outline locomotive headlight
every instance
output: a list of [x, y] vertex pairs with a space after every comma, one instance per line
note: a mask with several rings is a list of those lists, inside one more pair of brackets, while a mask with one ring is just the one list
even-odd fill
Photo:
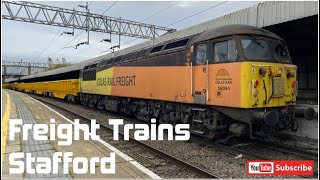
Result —
[[282, 74], [283, 70], [284, 69], [280, 68], [278, 70], [278, 74]]
[[288, 70], [287, 73], [287, 78], [294, 77], [295, 77], [295, 71], [291, 70]]
[[272, 68], [269, 68], [268, 70], [268, 74], [269, 76], [273, 76], [274, 74], [274, 72]]

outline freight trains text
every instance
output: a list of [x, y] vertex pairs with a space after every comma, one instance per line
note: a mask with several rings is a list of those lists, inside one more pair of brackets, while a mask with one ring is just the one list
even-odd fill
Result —
[[97, 78], [97, 85], [100, 86], [135, 86], [135, 80], [136, 76], [134, 75], [132, 76], [127, 76], [111, 77]]

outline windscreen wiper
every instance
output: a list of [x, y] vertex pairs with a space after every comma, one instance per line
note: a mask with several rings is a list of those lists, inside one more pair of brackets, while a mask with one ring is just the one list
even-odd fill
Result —
[[255, 43], [263, 48], [266, 48], [261, 44], [263, 43], [259, 42], [257, 38], [253, 35], [250, 36], [254, 39], [252, 39], [254, 43]]

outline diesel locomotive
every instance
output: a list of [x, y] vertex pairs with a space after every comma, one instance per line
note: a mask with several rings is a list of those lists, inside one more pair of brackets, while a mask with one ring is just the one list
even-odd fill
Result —
[[156, 118], [159, 123], [169, 123], [173, 124], [184, 123], [190, 124], [192, 133], [209, 138], [218, 138], [231, 134], [241, 137], [266, 137], [280, 131], [290, 129], [295, 132], [299, 128], [294, 116], [294, 106], [296, 102], [298, 83], [296, 79], [297, 71], [297, 66], [293, 65], [285, 41], [275, 34], [264, 29], [245, 25], [228, 25], [178, 39], [173, 39], [148, 47], [125, 53], [112, 57], [95, 61], [78, 70], [47, 76], [29, 77], [11, 82], [5, 86], [12, 89], [60, 98], [85, 105], [128, 115], [147, 122], [152, 118]]

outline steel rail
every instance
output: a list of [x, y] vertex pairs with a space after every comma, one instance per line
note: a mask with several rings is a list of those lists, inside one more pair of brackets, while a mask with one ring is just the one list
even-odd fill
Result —
[[[192, 137], [192, 139], [199, 143], [199, 142], [204, 144], [204, 145], [209, 147], [212, 148], [216, 148], [221, 150], [225, 152], [232, 153], [230, 154], [238, 155], [239, 153], [243, 154], [245, 158], [249, 159], [258, 160], [275, 160], [263, 155], [254, 154], [244, 150], [238, 149], [234, 147], [226, 145], [219, 143], [215, 143], [204, 141], [204, 140], [197, 137]], [[307, 155], [296, 153], [294, 151], [286, 150], [270, 146], [275, 146], [270, 144], [269, 145], [264, 145], [264, 147], [266, 147], [270, 149], [273, 149], [278, 151], [287, 152], [287, 153], [303, 157], [309, 157], [309, 153], [305, 154]], [[318, 172], [314, 171], [314, 175], [312, 176], [299, 176], [297, 177], [306, 178], [318, 178]], [[313, 160], [317, 160], [319, 159], [315, 157], [315, 154], [311, 154], [313, 158], [309, 158]], [[317, 159], [312, 159], [315, 158]]]
[[254, 141], [254, 143], [260, 146], [262, 146], [266, 148], [275, 150], [284, 152], [285, 153], [291, 154], [302, 157], [307, 159], [314, 160], [318, 160], [318, 154], [306, 151], [304, 151], [300, 149], [296, 148], [291, 148], [293, 147], [278, 144], [272, 143], [263, 142], [259, 141]]
[[[202, 138], [196, 136], [192, 136], [190, 140], [204, 145], [211, 148], [216, 148], [228, 153], [238, 155], [239, 153], [243, 154], [246, 158], [260, 160], [270, 160], [270, 158], [266, 156], [258, 154], [254, 154], [234, 147], [219, 143], [215, 143], [207, 141], [206, 141]], [[154, 148], [149, 145], [144, 143], [140, 141], [135, 140], [134, 138], [130, 137], [130, 141], [131, 140], [141, 145], [147, 149], [151, 150], [165, 158], [169, 160], [171, 159], [172, 160], [187, 168], [190, 167], [196, 172], [203, 176], [203, 177], [210, 178], [222, 178], [218, 176], [210, 173], [197, 167], [177, 158], [170, 155], [160, 150]], [[45, 103], [47, 103], [53, 106], [66, 111], [77, 116], [79, 116], [87, 120], [89, 119], [89, 118], [71, 111], [62, 107], [56, 105], [50, 102], [45, 101], [36, 97], [40, 95], [34, 95], [31, 97], [34, 97], [39, 100]], [[269, 147], [274, 145], [266, 145], [267, 148], [276, 150], [284, 152], [285, 150], [283, 149], [279, 149], [275, 147]], [[287, 150], [287, 153], [303, 157], [305, 155], [297, 153], [294, 153], [294, 151]], [[126, 117], [127, 116], [117, 114], [117, 113], [110, 112], [112, 115], [121, 117], [122, 118]], [[310, 159], [317, 160], [319, 159], [313, 159], [315, 158], [315, 154], [311, 154], [312, 158]], [[314, 176], [312, 177], [318, 177], [318, 173], [314, 171]], [[109, 130], [113, 131], [111, 127], [103, 126]], [[310, 178], [310, 176], [298, 176], [301, 177], [306, 178]], [[123, 136], [123, 132], [120, 132], [120, 135]], [[258, 142], [256, 141], [252, 141], [253, 143]], [[307, 158], [310, 155], [306, 155]]]
[[[129, 140], [132, 141], [137, 144], [142, 146], [146, 149], [155, 153], [163, 158], [175, 163], [180, 167], [182, 166], [189, 170], [193, 171], [195, 173], [204, 178], [217, 178], [221, 179], [222, 178], [215, 174], [213, 174], [209, 172], [182, 160], [169, 154], [165, 152], [155, 148], [141, 141], [136, 140], [132, 137], [130, 135]], [[90, 120], [92, 119], [85, 116], [62, 107], [48, 101], [46, 101], [41, 98], [41, 99], [36, 97], [38, 95], [32, 96], [32, 97], [43, 103], [48, 104], [55, 107], [55, 108], [60, 109], [69, 113], [75, 116], [80, 117], [88, 121], [92, 121]], [[113, 132], [113, 129], [110, 127], [103, 125], [99, 124], [108, 130]], [[124, 134], [123, 133], [119, 131], [119, 133], [123, 138]]]

